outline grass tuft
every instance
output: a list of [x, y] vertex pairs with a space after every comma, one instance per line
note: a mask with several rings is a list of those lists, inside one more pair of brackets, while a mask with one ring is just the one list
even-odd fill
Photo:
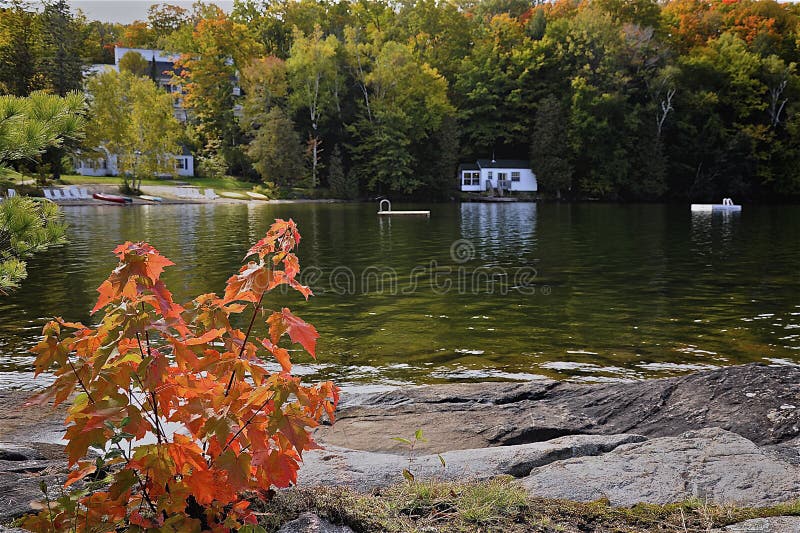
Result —
[[705, 531], [752, 518], [787, 515], [800, 515], [800, 501], [767, 508], [745, 508], [710, 504], [696, 499], [669, 505], [641, 504], [626, 508], [612, 507], [608, 500], [580, 503], [571, 501], [530, 498], [524, 490], [510, 478], [501, 477], [490, 481], [451, 483], [431, 481], [405, 483], [368, 493], [360, 493], [342, 487], [323, 487], [312, 489], [292, 489], [278, 492], [268, 503], [258, 499], [254, 503], [260, 514], [260, 524], [269, 531], [277, 531], [282, 524], [295, 518], [302, 512], [310, 511], [334, 523], [347, 525], [357, 532], [508, 532], [512, 533], [565, 531], [572, 532], [692, 532]]

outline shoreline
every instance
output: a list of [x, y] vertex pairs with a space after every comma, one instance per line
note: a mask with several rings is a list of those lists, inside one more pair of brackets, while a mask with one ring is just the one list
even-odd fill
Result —
[[[532, 500], [560, 501], [572, 506], [600, 502], [609, 510], [635, 508], [638, 504], [683, 505], [691, 501], [726, 508], [775, 508], [778, 515], [800, 515], [800, 367], [750, 363], [691, 373], [682, 376], [621, 383], [587, 384], [550, 380], [526, 382], [483, 382], [417, 386], [376, 393], [354, 393], [344, 396], [333, 425], [325, 423], [314, 433], [322, 448], [304, 453], [296, 491], [337, 491], [357, 497], [389, 493], [405, 483], [402, 470], [413, 471], [414, 483], [429, 486], [470, 483], [485, 487], [501, 478], [509, 489]], [[0, 391], [0, 454], [30, 455], [21, 463], [0, 460], [0, 482], [0, 490], [40, 499], [39, 481], [57, 486], [66, 469], [60, 445], [41, 443], [42, 435], [63, 428], [64, 405], [57, 410], [21, 407], [31, 391]], [[29, 510], [27, 504], [0, 508], [0, 524]], [[411, 449], [393, 438], [410, 438], [420, 429], [426, 438]], [[800, 524], [799, 517], [786, 523]]]
[[88, 184], [76, 186], [88, 190], [90, 195], [96, 193], [114, 194], [129, 197], [134, 201], [130, 204], [120, 204], [99, 200], [93, 198], [84, 200], [52, 200], [61, 208], [70, 207], [103, 206], [118, 207], [141, 206], [178, 205], [238, 204], [292, 204], [315, 203], [344, 203], [347, 201], [334, 199], [276, 199], [264, 200], [252, 198], [233, 198], [221, 196], [215, 199], [198, 198], [194, 199], [180, 198], [175, 195], [173, 191], [178, 186], [142, 186], [141, 191], [146, 194], [162, 198], [161, 202], [145, 200], [133, 195], [124, 195], [120, 193], [117, 185], [99, 184]]
[[[487, 381], [408, 385], [403, 387], [379, 387], [375, 390], [343, 390], [335, 424], [322, 424], [314, 436], [326, 444], [379, 453], [403, 453], [404, 445], [391, 440], [375, 441], [374, 434], [412, 434], [419, 428], [426, 430], [427, 441], [417, 446], [418, 451], [439, 452], [473, 448], [497, 447], [541, 441], [562, 436], [584, 434], [603, 435], [633, 432], [649, 436], [671, 436], [708, 427], [718, 427], [735, 432], [761, 445], [789, 445], [797, 447], [797, 463], [800, 464], [800, 365], [748, 363], [686, 373], [677, 376], [597, 383], [545, 378], [529, 381]], [[23, 407], [26, 401], [44, 387], [34, 389], [0, 389], [0, 441], [58, 442], [69, 400], [53, 410], [51, 405], [40, 408]], [[452, 431], [461, 434], [453, 439]]]

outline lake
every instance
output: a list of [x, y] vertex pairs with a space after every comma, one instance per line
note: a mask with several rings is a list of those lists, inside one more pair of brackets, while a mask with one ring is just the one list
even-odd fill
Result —
[[473, 380], [530, 380], [544, 376], [586, 381], [625, 380], [671, 375], [692, 370], [756, 361], [790, 364], [800, 362], [800, 208], [795, 206], [745, 207], [741, 214], [691, 214], [688, 205], [516, 204], [471, 204], [395, 205], [394, 209], [431, 209], [431, 217], [377, 217], [374, 204], [247, 204], [116, 207], [65, 207], [71, 243], [30, 259], [29, 277], [18, 292], [0, 299], [0, 387], [33, 388], [29, 348], [36, 342], [43, 322], [53, 315], [89, 323], [97, 287], [117, 263], [110, 250], [125, 240], [147, 240], [178, 264], [164, 276], [179, 302], [208, 291], [222, 292], [226, 279], [238, 268], [248, 246], [261, 237], [275, 217], [294, 218], [303, 236], [299, 252], [304, 280], [317, 294], [306, 303], [299, 294], [274, 294], [266, 304], [272, 308], [284, 305], [319, 328], [318, 362], [296, 354], [296, 371], [313, 379], [332, 379], [350, 389], [369, 390], [398, 385]]

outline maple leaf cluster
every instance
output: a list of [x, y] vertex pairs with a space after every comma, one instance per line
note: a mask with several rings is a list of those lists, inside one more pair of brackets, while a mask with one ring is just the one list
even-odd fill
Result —
[[[56, 406], [75, 395], [66, 420], [66, 451], [71, 471], [64, 486], [100, 479], [102, 488], [47, 502], [44, 511], [24, 519], [23, 526], [35, 531], [111, 531], [115, 530], [230, 531], [256, 522], [245, 495], [295, 484], [303, 452], [316, 447], [310, 432], [326, 414], [332, 422], [339, 390], [331, 381], [307, 386], [291, 373], [290, 345], [297, 344], [314, 358], [318, 332], [287, 308], [271, 311], [263, 309], [264, 294], [284, 283], [308, 297], [312, 291], [295, 280], [300, 270], [294, 251], [301, 239], [295, 223], [278, 219], [244, 259], [252, 259], [228, 280], [224, 297], [205, 293], [183, 306], [176, 303], [160, 276], [173, 263], [148, 244], [127, 242], [115, 249], [120, 264], [99, 288], [99, 299], [92, 313], [102, 311], [102, 318], [96, 329], [56, 318], [44, 327], [42, 341], [34, 348], [36, 373], [54, 369], [55, 382], [30, 403], [53, 400]], [[231, 316], [253, 309], [247, 330], [231, 327]], [[252, 338], [255, 321], [266, 314], [267, 338]], [[101, 453], [98, 459], [86, 460], [90, 447]], [[272, 358], [280, 364], [280, 371], [268, 370]]]

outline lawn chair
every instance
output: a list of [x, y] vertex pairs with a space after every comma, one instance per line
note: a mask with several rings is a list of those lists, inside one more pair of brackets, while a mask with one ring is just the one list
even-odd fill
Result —
[[214, 200], [219, 198], [219, 197], [215, 192], [213, 189], [208, 189], [208, 187], [205, 191], [204, 199], [209, 200]]
[[201, 199], [202, 197], [198, 188], [193, 188], [189, 190], [191, 191], [190, 196], [191, 199]]
[[63, 190], [59, 188], [56, 188], [52, 190], [53, 196], [54, 201], [65, 201], [67, 200], [66, 195], [65, 195]]
[[9, 188], [7, 191], [7, 197], [10, 198], [16, 197], [17, 195], [16, 191], [13, 189]]
[[79, 193], [77, 189], [73, 187], [68, 187], [70, 188], [65, 189], [65, 195], [67, 199], [67, 200], [74, 201], [79, 201], [80, 197]]
[[83, 188], [79, 188], [78, 191], [79, 198], [82, 200], [87, 200], [91, 199], [91, 195], [89, 193], [88, 189]]
[[44, 188], [43, 191], [45, 199], [52, 201], [54, 200], [54, 198], [51, 189]]

